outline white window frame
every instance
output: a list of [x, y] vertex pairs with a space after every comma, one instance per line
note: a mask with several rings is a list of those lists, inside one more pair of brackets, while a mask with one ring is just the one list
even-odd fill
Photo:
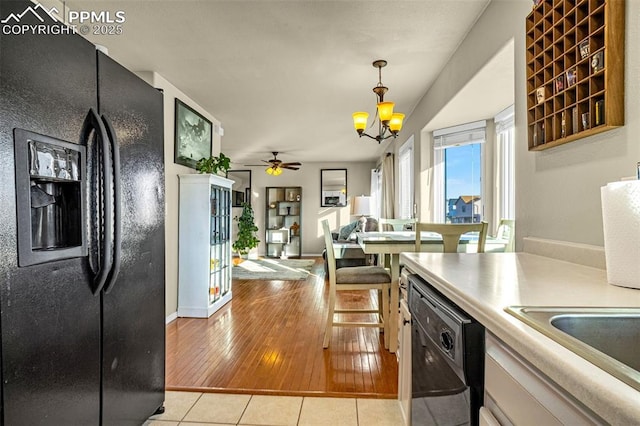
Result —
[[[485, 164], [486, 120], [478, 121], [436, 130], [433, 133], [434, 163], [434, 181], [433, 194], [434, 192], [433, 222], [438, 223], [444, 223], [446, 218], [447, 199], [445, 201], [445, 169], [444, 165], [445, 155], [445, 149], [460, 146], [477, 143], [481, 144], [481, 163], [480, 178], [482, 183], [484, 181], [485, 171]], [[484, 216], [484, 185], [481, 185], [481, 208], [482, 216]]]
[[371, 170], [371, 181], [370, 186], [371, 202], [371, 206], [373, 210], [372, 215], [376, 218], [380, 218], [381, 212], [381, 202], [382, 180], [382, 173], [379, 167]]
[[410, 219], [414, 217], [414, 206], [415, 202], [414, 189], [414, 139], [412, 135], [399, 149], [398, 154], [398, 206], [398, 211], [397, 218], [402, 219]]
[[494, 120], [496, 125], [497, 144], [496, 201], [498, 219], [515, 219], [515, 121], [514, 106], [512, 105], [496, 115]]

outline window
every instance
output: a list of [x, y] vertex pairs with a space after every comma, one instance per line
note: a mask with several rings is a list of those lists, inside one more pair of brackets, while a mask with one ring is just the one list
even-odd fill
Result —
[[513, 105], [496, 115], [495, 119], [497, 138], [497, 167], [496, 174], [497, 192], [496, 196], [497, 216], [498, 219], [515, 219], [515, 211], [514, 156], [515, 149], [514, 134], [514, 109]]
[[399, 150], [398, 168], [399, 186], [399, 211], [397, 215], [399, 219], [409, 219], [413, 217], [414, 196], [413, 173], [414, 156], [413, 155], [413, 136], [408, 141], [401, 146]]
[[482, 163], [484, 147], [486, 121], [480, 121], [434, 131], [434, 208], [434, 222], [457, 223], [476, 223], [482, 220], [483, 207], [482, 196]]

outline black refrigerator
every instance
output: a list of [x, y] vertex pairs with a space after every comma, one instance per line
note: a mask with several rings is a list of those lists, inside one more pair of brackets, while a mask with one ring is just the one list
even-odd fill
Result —
[[57, 29], [29, 31], [25, 24], [56, 26], [63, 25], [44, 14], [41, 7], [29, 2], [0, 0], [0, 20], [11, 29], [0, 32], [0, 328], [1, 421], [2, 425], [139, 425], [163, 406], [165, 363], [164, 197], [163, 94], [102, 53], [81, 36]]

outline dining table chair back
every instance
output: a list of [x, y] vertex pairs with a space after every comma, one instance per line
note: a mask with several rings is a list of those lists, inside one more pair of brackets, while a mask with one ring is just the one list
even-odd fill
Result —
[[407, 225], [412, 225], [416, 223], [416, 219], [402, 219], [382, 218], [378, 218], [378, 229], [380, 232], [387, 231], [401, 231], [405, 230]]
[[511, 252], [515, 251], [515, 220], [507, 219], [500, 219], [495, 238], [501, 240], [506, 240], [507, 242], [505, 246], [505, 252]]
[[[376, 327], [384, 330], [386, 339], [389, 335], [389, 298], [391, 282], [391, 275], [386, 269], [380, 266], [360, 266], [336, 268], [335, 256], [332, 237], [327, 220], [323, 220], [322, 224], [324, 236], [329, 276], [329, 299], [323, 346], [328, 349], [334, 327]], [[336, 309], [337, 291], [366, 291], [371, 295], [377, 295], [377, 305], [375, 309], [347, 308]], [[357, 315], [359, 320], [349, 321], [344, 321], [344, 315]], [[340, 315], [340, 320], [335, 319], [336, 314]], [[385, 340], [385, 347], [388, 347], [388, 341]], [[369, 290], [379, 290], [374, 293]], [[373, 316], [374, 320], [368, 321]]]
[[488, 226], [487, 222], [474, 223], [456, 224], [426, 223], [417, 222], [415, 226], [416, 233], [415, 244], [415, 252], [421, 252], [421, 238], [419, 238], [421, 232], [432, 232], [440, 234], [443, 240], [443, 253], [457, 253], [459, 242], [462, 235], [471, 232], [478, 232], [477, 251], [479, 254], [484, 252]]

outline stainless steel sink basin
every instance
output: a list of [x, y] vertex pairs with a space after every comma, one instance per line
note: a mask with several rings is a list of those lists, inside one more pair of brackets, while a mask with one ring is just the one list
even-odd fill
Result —
[[640, 308], [590, 308], [568, 307], [534, 307], [512, 306], [504, 310], [564, 346], [631, 386], [640, 391]]

